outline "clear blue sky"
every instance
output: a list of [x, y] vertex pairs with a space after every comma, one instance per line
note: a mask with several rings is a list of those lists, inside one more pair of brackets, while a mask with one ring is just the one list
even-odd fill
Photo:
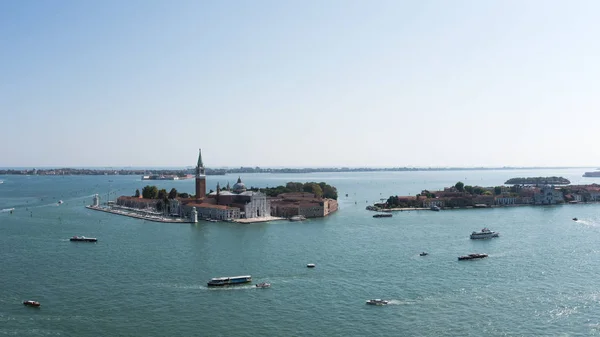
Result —
[[345, 0], [259, 1], [0, 1], [0, 166], [193, 166], [200, 146], [206, 166], [600, 166], [598, 144], [600, 101], [600, 1], [509, 0], [495, 1], [357, 1]]

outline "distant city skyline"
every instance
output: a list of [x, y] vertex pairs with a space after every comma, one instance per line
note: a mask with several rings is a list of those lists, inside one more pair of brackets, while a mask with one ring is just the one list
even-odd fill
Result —
[[546, 167], [596, 167], [596, 124], [600, 103], [595, 92], [600, 80], [600, 47], [596, 41], [600, 31], [600, 2], [590, 1], [456, 1], [360, 1], [344, 0], [199, 2], [195, 1], [64, 1], [55, 2], [27, 1], [0, 1], [0, 78], [1, 166], [6, 167], [193, 167], [200, 146], [206, 167]]

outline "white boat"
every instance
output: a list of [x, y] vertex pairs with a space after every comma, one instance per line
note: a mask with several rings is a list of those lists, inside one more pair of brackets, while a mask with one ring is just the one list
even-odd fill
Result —
[[291, 217], [290, 216], [289, 221], [302, 221], [307, 219], [302, 215], [296, 215]]
[[309, 264], [307, 264], [307, 268], [313, 268], [317, 265], [311, 263]]
[[272, 285], [270, 283], [264, 282], [263, 283], [259, 283], [255, 285], [258, 288], [268, 288]]
[[390, 302], [389, 301], [380, 299], [371, 299], [366, 301], [366, 304], [373, 305], [386, 305]]
[[63, 202], [64, 201], [60, 200], [58, 202], [59, 206], [61, 204], [63, 204]]
[[487, 239], [497, 237], [499, 237], [499, 233], [497, 232], [492, 231], [487, 228], [483, 228], [480, 232], [475, 232], [475, 231], [470, 235], [470, 239]]

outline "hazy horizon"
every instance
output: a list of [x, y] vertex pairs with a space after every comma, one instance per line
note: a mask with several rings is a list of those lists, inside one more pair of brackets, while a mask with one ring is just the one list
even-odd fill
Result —
[[11, 167], [116, 167], [186, 167], [194, 165], [200, 147], [206, 167], [590, 167], [595, 167], [596, 124], [600, 103], [595, 93], [600, 77], [599, 19], [600, 1], [518, 1], [360, 1], [344, 0], [199, 2], [195, 1], [51, 1], [0, 1], [0, 37], [3, 48], [0, 58], [0, 120], [5, 128], [0, 135], [2, 166]]

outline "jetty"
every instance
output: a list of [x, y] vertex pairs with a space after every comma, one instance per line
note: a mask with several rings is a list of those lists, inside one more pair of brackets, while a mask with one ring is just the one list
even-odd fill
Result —
[[84, 206], [88, 209], [119, 215], [126, 216], [138, 219], [141, 219], [149, 221], [167, 223], [193, 223], [189, 219], [168, 217], [160, 215], [153, 213], [143, 213], [143, 211], [132, 211], [107, 207], [89, 205], [91, 206]]

